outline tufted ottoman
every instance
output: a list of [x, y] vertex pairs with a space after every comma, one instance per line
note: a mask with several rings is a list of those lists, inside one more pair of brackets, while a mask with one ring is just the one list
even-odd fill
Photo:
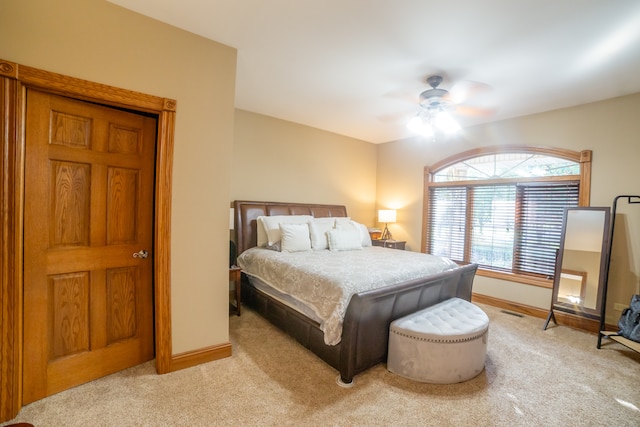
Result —
[[459, 298], [453, 298], [391, 322], [390, 328], [387, 366], [388, 370], [401, 376], [423, 382], [447, 384], [469, 380], [482, 372], [485, 363], [489, 321], [488, 316], [478, 306]]

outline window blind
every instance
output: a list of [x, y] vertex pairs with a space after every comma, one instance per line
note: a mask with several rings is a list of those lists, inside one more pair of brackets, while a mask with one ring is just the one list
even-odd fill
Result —
[[556, 252], [560, 245], [564, 207], [578, 207], [579, 195], [579, 182], [570, 182], [559, 184], [528, 184], [518, 185], [518, 199], [516, 215], [518, 219], [518, 226], [516, 244], [514, 252], [514, 271], [538, 274], [548, 277], [553, 277], [555, 266]]
[[578, 206], [579, 181], [559, 183], [524, 183], [518, 184], [433, 187], [429, 192], [429, 208], [428, 251], [433, 254], [447, 257], [459, 262], [476, 263], [482, 267], [494, 270], [551, 277], [554, 271], [556, 254], [560, 241], [564, 208]]
[[469, 261], [483, 267], [491, 267], [495, 269], [510, 271], [512, 267], [514, 242], [515, 204], [516, 185], [484, 185], [472, 188], [472, 223], [471, 252]]
[[430, 240], [429, 253], [436, 255], [447, 257], [455, 261], [464, 262], [464, 251], [466, 235], [466, 227], [467, 189], [464, 187], [448, 187], [444, 188], [433, 188], [430, 194]]

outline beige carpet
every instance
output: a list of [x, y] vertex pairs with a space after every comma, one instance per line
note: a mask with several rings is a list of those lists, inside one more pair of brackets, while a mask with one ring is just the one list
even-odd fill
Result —
[[552, 327], [546, 331], [542, 330], [543, 320], [530, 317], [516, 317], [489, 306], [481, 305], [491, 319], [486, 368], [480, 376], [461, 384], [433, 385], [414, 382], [389, 373], [382, 364], [356, 376], [356, 387], [347, 390], [335, 384], [337, 372], [293, 341], [249, 309], [243, 310], [243, 316], [230, 316], [230, 332], [233, 349], [233, 357], [162, 376], [155, 374], [153, 363], [147, 363], [25, 406], [17, 418], [7, 423], [26, 422], [39, 426], [219, 426], [223, 425], [406, 426], [640, 426], [640, 355], [616, 343], [607, 343], [601, 350], [596, 349], [597, 336], [562, 327]]

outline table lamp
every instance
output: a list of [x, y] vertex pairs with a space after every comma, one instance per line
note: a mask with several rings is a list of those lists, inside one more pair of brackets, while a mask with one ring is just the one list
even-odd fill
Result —
[[386, 224], [381, 237], [381, 240], [391, 240], [392, 236], [388, 228], [388, 223], [396, 223], [396, 210], [378, 210], [378, 222]]

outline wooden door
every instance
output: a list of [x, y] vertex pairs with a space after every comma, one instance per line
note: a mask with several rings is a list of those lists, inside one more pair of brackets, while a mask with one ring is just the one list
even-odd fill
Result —
[[[49, 94], [27, 90], [24, 239], [24, 350], [23, 403], [26, 404], [66, 389], [153, 359], [153, 203], [156, 120], [141, 115]], [[149, 251], [147, 259], [136, 254], [141, 251]]]

